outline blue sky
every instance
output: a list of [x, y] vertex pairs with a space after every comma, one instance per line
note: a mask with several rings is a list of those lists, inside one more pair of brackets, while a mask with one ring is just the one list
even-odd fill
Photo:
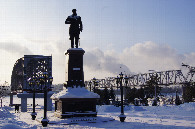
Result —
[[[119, 59], [120, 56], [125, 55], [128, 49], [135, 52], [128, 57], [127, 58], [132, 61], [130, 56], [135, 55], [137, 56], [132, 59], [138, 58], [141, 60], [146, 60], [146, 58], [142, 59], [145, 56], [138, 56], [134, 50], [141, 50], [136, 48], [147, 47], [143, 50], [147, 49], [153, 51], [152, 46], [155, 49], [159, 48], [159, 51], [154, 50], [157, 54], [161, 50], [161, 46], [166, 51], [165, 47], [169, 50], [174, 51], [174, 54], [184, 56], [186, 63], [190, 63], [194, 66], [194, 62], [191, 62], [191, 55], [194, 55], [195, 41], [194, 35], [195, 35], [195, 0], [119, 0], [55, 0], [57, 1], [49, 0], [0, 0], [0, 30], [1, 60], [1, 70], [4, 74], [0, 75], [5, 80], [10, 80], [12, 67], [16, 60], [26, 54], [36, 54], [53, 55], [53, 72], [56, 77], [61, 76], [56, 71], [60, 71], [57, 67], [63, 68], [63, 54], [70, 46], [68, 31], [69, 26], [64, 24], [64, 22], [68, 15], [72, 14], [71, 10], [74, 8], [78, 9], [77, 14], [81, 16], [84, 25], [83, 30], [80, 36], [81, 47], [86, 51], [86, 61], [89, 56], [90, 50], [98, 50], [96, 52], [100, 50], [106, 59], [97, 63], [99, 64], [108, 64], [107, 59], [112, 57], [112, 61], [117, 60], [113, 63], [124, 65], [129, 68], [129, 71], [138, 72], [142, 72], [133, 66], [139, 64], [130, 64]], [[155, 62], [152, 64], [144, 62], [149, 66], [144, 69], [155, 68]], [[102, 67], [100, 71], [102, 70], [105, 72], [105, 76], [110, 75], [106, 69]], [[162, 69], [167, 69], [166, 66], [161, 65]], [[5, 74], [5, 66], [9, 72]], [[90, 71], [87, 66], [92, 67], [87, 64], [86, 69]], [[18, 47], [22, 47], [22, 49], [17, 50]], [[173, 66], [172, 68], [178, 68], [178, 66]], [[144, 63], [139, 61], [136, 63]], [[59, 80], [56, 82], [64, 82]], [[4, 58], [9, 56], [9, 59]], [[86, 76], [89, 73], [85, 72]], [[175, 57], [171, 58], [174, 60]], [[91, 75], [91, 77], [96, 75]]]

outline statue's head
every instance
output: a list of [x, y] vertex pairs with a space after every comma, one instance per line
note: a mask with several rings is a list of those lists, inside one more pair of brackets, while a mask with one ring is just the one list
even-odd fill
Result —
[[76, 11], [76, 9], [72, 9], [73, 14], [76, 14], [77, 9]]

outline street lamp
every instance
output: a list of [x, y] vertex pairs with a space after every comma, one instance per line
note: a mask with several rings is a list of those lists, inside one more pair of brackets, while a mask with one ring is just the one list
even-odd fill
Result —
[[35, 79], [33, 76], [32, 81], [30, 78], [29, 85], [31, 88], [33, 92], [33, 112], [31, 113], [32, 119], [33, 120], [35, 120], [37, 113], [35, 111]]
[[93, 80], [94, 86], [93, 92], [95, 92], [96, 80], [95, 76], [92, 80]]
[[[50, 75], [50, 77], [48, 77], [48, 73], [46, 72], [43, 73], [43, 77], [42, 82], [43, 80], [45, 84], [44, 89], [44, 116], [41, 122], [43, 127], [47, 127], [47, 125], [49, 121], [47, 118], [47, 96], [48, 88], [50, 88], [50, 85], [52, 83], [53, 79]], [[47, 85], [48, 83], [49, 85], [49, 86]]]
[[91, 92], [91, 88], [92, 82], [90, 79], [89, 84], [90, 88], [90, 92]]
[[[158, 74], [156, 73], [155, 72], [157, 71], [153, 70], [147, 70], [153, 73], [151, 77], [151, 81], [152, 81], [156, 82], [155, 86], [155, 98], [153, 104], [155, 107], [157, 104], [157, 87], [156, 87], [158, 83], [155, 81], [158, 81], [155, 79], [158, 79]], [[154, 76], [154, 72], [155, 74]]]
[[[117, 89], [117, 93], [118, 91], [118, 87], [119, 81], [119, 77], [118, 76], [114, 79], [116, 79]], [[118, 94], [117, 97], [117, 108], [119, 105], [118, 98]]]
[[41, 93], [43, 91], [44, 79], [44, 77], [42, 76], [40, 76], [39, 79], [41, 87], [40, 90], [41, 88]]
[[53, 77], [50, 76], [49, 79], [49, 84], [50, 82], [49, 89], [54, 88], [52, 87], [51, 86], [53, 81]]
[[[127, 78], [127, 74], [124, 78], [125, 82], [126, 86], [125, 84], [125, 90], [126, 88], [124, 95], [125, 93], [125, 97], [126, 95], [128, 86], [127, 88], [127, 86], [129, 78], [128, 76]], [[125, 101], [126, 103], [126, 98]]]
[[126, 86], [125, 88], [127, 88], [128, 81], [129, 77], [127, 77], [127, 74], [124, 78]]
[[117, 75], [116, 82], [119, 83], [120, 83], [121, 97], [121, 114], [119, 116], [121, 122], [125, 122], [124, 121], [126, 117], [124, 114], [123, 100], [123, 89], [122, 82], [124, 78], [125, 80], [126, 85], [127, 87], [128, 79], [130, 79], [126, 76], [127, 77], [123, 77], [123, 73], [122, 72], [119, 74], [119, 78]]

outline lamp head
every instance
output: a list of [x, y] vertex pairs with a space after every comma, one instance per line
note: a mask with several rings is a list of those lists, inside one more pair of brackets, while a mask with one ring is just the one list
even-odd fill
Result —
[[128, 84], [128, 81], [129, 77], [128, 79], [127, 74], [124, 79], [125, 79], [125, 83]]
[[119, 82], [120, 77], [119, 79], [118, 75], [115, 79], [116, 79], [116, 83], [118, 84]]
[[95, 84], [96, 79], [95, 77], [92, 79]]
[[50, 83], [51, 82], [53, 81], [53, 77], [50, 76], [49, 79]]
[[120, 75], [120, 79], [123, 79], [123, 73], [122, 72], [118, 75]]

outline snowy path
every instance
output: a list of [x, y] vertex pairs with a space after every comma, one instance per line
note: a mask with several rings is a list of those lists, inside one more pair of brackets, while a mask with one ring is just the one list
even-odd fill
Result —
[[[57, 123], [55, 124], [49, 124], [48, 128], [104, 128], [108, 128], [135, 129], [195, 129], [195, 103], [189, 103], [178, 106], [167, 106], [157, 107], [141, 106], [137, 107], [133, 106], [125, 106], [125, 114], [127, 117], [124, 123], [120, 123], [118, 116], [120, 113], [120, 107], [116, 107], [111, 105], [103, 106], [97, 106], [98, 113], [98, 117], [94, 118], [90, 117], [91, 118], [74, 118], [62, 120], [57, 118], [53, 116], [53, 111], [48, 112], [48, 118], [51, 123]], [[37, 121], [31, 120], [30, 114], [32, 111], [32, 99], [28, 99], [28, 112], [24, 113], [15, 113], [14, 107], [8, 107], [9, 103], [9, 98], [5, 98], [3, 103], [4, 107], [0, 109], [0, 128], [6, 129], [21, 128], [30, 128], [34, 129], [38, 128], [42, 128], [41, 124]], [[43, 114], [43, 100], [38, 98], [36, 103], [40, 104], [36, 108], [37, 115], [37, 119], [41, 121]], [[15, 98], [15, 103], [20, 103], [20, 100]]]

